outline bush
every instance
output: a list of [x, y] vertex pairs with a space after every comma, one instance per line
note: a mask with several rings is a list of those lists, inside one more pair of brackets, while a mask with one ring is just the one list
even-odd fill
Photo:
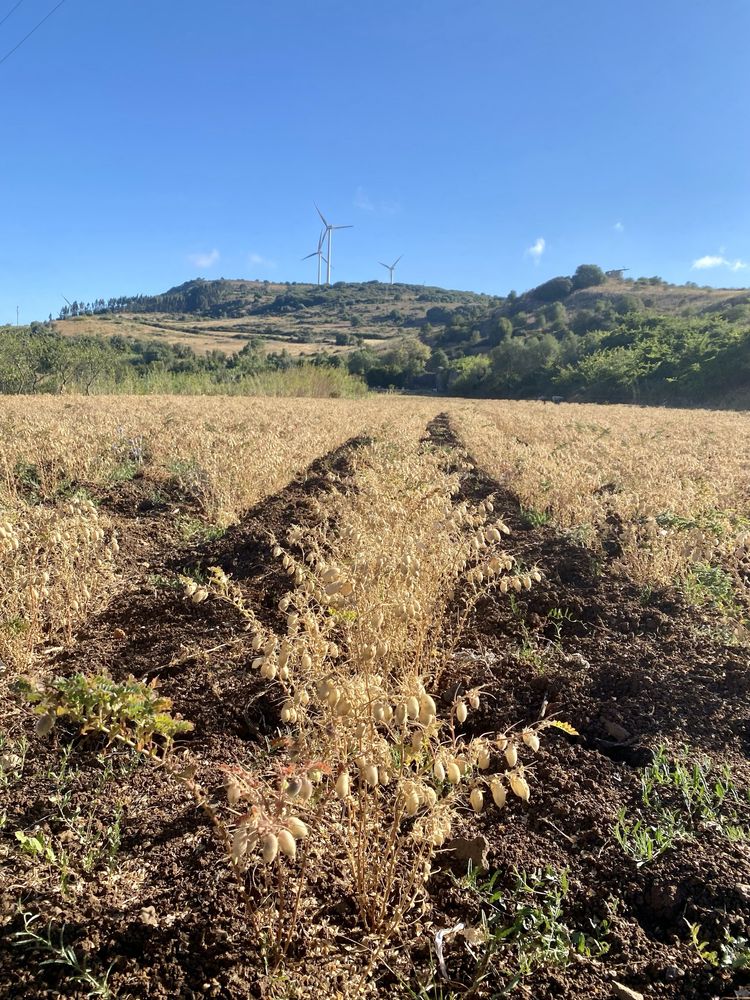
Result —
[[573, 289], [577, 290], [602, 284], [606, 281], [606, 276], [602, 269], [596, 265], [590, 264], [582, 264], [577, 268], [572, 280]]
[[556, 277], [546, 282], [532, 290], [529, 295], [537, 300], [548, 303], [559, 301], [567, 297], [573, 290], [574, 286], [572, 280], [567, 277]]

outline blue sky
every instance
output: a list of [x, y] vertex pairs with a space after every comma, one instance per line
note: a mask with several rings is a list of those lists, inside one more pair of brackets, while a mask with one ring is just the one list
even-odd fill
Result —
[[[747, 72], [750, 8], [748, 0], [404, 0], [249, 3], [243, 0], [68, 0], [0, 69], [0, 322], [44, 318], [68, 299], [160, 291], [195, 276], [314, 280], [314, 260], [299, 260], [315, 248], [318, 232], [313, 200], [335, 222], [355, 225], [335, 238], [334, 280], [368, 280], [388, 276], [377, 262], [404, 255], [396, 275], [404, 281], [498, 293], [526, 288], [589, 261], [673, 280], [732, 286], [750, 285], [750, 77]], [[53, 7], [58, 0], [24, 0], [0, 27], [0, 58]], [[0, 0], [1, 21], [18, 0]]]

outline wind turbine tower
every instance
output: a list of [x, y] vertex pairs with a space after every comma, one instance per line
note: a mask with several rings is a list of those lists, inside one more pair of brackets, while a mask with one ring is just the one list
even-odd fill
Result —
[[393, 274], [396, 266], [403, 256], [402, 254], [400, 257], [395, 260], [393, 264], [389, 265], [382, 262], [379, 262], [382, 266], [388, 270], [390, 275], [390, 284], [393, 285]]
[[327, 269], [327, 275], [326, 282], [329, 286], [331, 282], [332, 252], [332, 231], [342, 229], [353, 228], [353, 225], [332, 225], [326, 220], [319, 208], [315, 205], [317, 211], [325, 227], [323, 239], [327, 238], [327, 257], [326, 261]]
[[321, 260], [323, 257], [322, 249], [325, 236], [325, 230], [321, 230], [316, 251], [303, 257], [302, 260], [305, 260], [315, 256], [317, 257], [317, 285], [321, 285]]

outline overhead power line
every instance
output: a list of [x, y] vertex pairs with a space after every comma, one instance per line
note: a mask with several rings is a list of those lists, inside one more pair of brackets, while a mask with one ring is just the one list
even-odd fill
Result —
[[11, 9], [5, 17], [0, 20], [0, 26], [2, 26], [14, 12], [25, 0], [19, 0]]
[[60, 2], [53, 8], [11, 49], [0, 59], [0, 66], [23, 45], [66, 1], [67, 0], [60, 0]]

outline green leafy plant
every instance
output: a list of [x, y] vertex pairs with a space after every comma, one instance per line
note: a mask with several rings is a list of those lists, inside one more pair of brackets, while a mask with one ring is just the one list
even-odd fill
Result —
[[548, 512], [529, 507], [522, 506], [520, 510], [520, 516], [522, 521], [527, 527], [534, 528], [545, 526], [550, 523], [551, 517]]
[[629, 818], [625, 809], [619, 812], [612, 832], [623, 851], [640, 865], [651, 862], [681, 841], [692, 840], [706, 827], [718, 829], [732, 842], [747, 839], [750, 813], [750, 791], [739, 791], [727, 764], [717, 768], [707, 759], [691, 758], [687, 748], [675, 753], [665, 744], [656, 748], [653, 762], [643, 772], [641, 799], [648, 815]]
[[727, 615], [736, 618], [741, 617], [742, 611], [738, 603], [732, 576], [722, 567], [698, 562], [691, 565], [683, 581], [683, 587], [688, 600], [695, 605], [708, 604], [718, 609]]
[[684, 828], [677, 826], [674, 814], [667, 812], [661, 816], [661, 821], [655, 825], [646, 823], [641, 819], [629, 820], [625, 808], [618, 812], [616, 823], [613, 827], [613, 835], [624, 852], [640, 866], [652, 861], [671, 848], [680, 840], [690, 839], [688, 832]]
[[98, 997], [111, 1000], [114, 996], [108, 982], [112, 966], [103, 975], [97, 976], [89, 967], [85, 959], [79, 959], [72, 945], [64, 943], [65, 925], [61, 928], [57, 941], [53, 941], [53, 932], [51, 923], [44, 934], [38, 933], [34, 926], [40, 918], [39, 914], [23, 913], [24, 929], [12, 935], [14, 945], [44, 954], [48, 956], [40, 962], [40, 966], [60, 966], [67, 970], [66, 977], [70, 982], [89, 991], [84, 994], [88, 998]]
[[50, 840], [41, 833], [31, 836], [19, 830], [15, 832], [15, 837], [18, 842], [22, 851], [33, 858], [42, 860], [54, 865], [58, 859]]
[[578, 955], [597, 958], [607, 953], [609, 946], [605, 939], [609, 928], [609, 921], [592, 922], [589, 931], [571, 929], [565, 918], [565, 901], [570, 889], [567, 873], [549, 866], [527, 872], [516, 871], [513, 888], [508, 892], [499, 887], [501, 871], [488, 874], [478, 869], [470, 870], [463, 883], [475, 896], [480, 906], [479, 925], [472, 933], [472, 937], [483, 942], [472, 987], [472, 991], [491, 976], [496, 976], [495, 965], [505, 970], [510, 977], [504, 991], [509, 992], [540, 967], [553, 965], [566, 966]]
[[122, 682], [115, 681], [106, 673], [87, 675], [79, 673], [66, 677], [58, 677], [46, 688], [40, 689], [26, 683], [23, 689], [28, 700], [35, 704], [35, 710], [40, 717], [37, 727], [38, 734], [43, 736], [50, 732], [61, 717], [77, 726], [81, 735], [93, 734], [105, 736], [108, 743], [120, 741], [140, 750], [145, 750], [156, 754], [158, 745], [165, 752], [170, 748], [175, 737], [193, 729], [193, 724], [171, 714], [172, 701], [157, 693], [157, 679], [147, 684], [130, 677]]
[[179, 522], [179, 527], [182, 538], [187, 542], [193, 541], [198, 542], [214, 541], [223, 537], [226, 532], [226, 529], [217, 524], [213, 524], [197, 517], [183, 516]]
[[697, 923], [688, 923], [691, 942], [703, 962], [712, 967], [736, 971], [750, 968], [750, 943], [746, 937], [734, 937], [726, 927], [723, 939], [716, 945], [712, 945], [709, 941], [701, 940], [701, 926]]
[[644, 772], [642, 783], [643, 804], [662, 814], [674, 812], [682, 815], [684, 825], [695, 831], [706, 825], [717, 827], [730, 839], [744, 839], [747, 835], [746, 825], [750, 817], [750, 790], [741, 791], [736, 785], [729, 766], [724, 764], [717, 768], [706, 758], [691, 758], [689, 751], [684, 749], [673, 755], [665, 744], [657, 748], [653, 762]]

